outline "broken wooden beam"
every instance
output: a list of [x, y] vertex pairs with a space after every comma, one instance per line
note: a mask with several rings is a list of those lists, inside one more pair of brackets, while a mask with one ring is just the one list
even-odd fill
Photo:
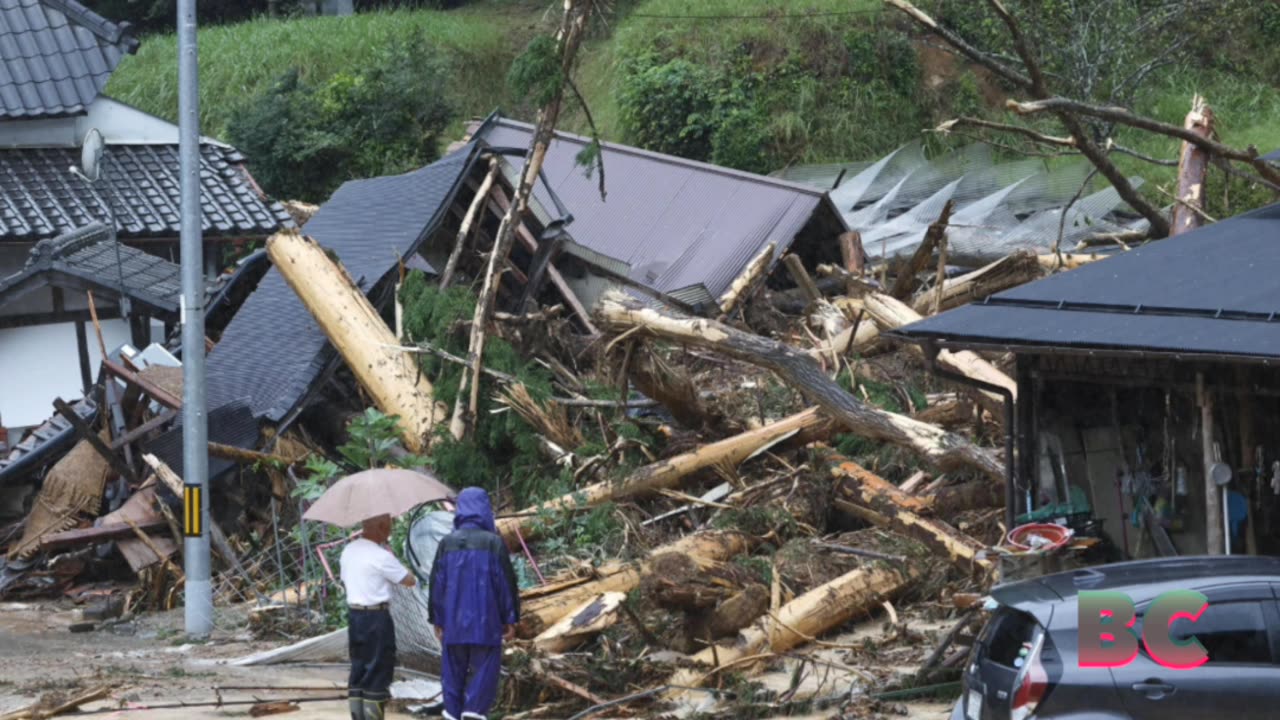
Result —
[[618, 618], [620, 605], [626, 600], [626, 594], [621, 592], [608, 592], [599, 595], [587, 601], [538, 636], [533, 640], [535, 647], [550, 653], [563, 653], [577, 646], [611, 626]]
[[693, 451], [661, 460], [641, 468], [620, 481], [605, 481], [577, 489], [566, 495], [523, 510], [515, 516], [498, 520], [497, 529], [511, 547], [519, 547], [519, 537], [535, 537], [540, 529], [540, 518], [551, 512], [566, 512], [578, 508], [593, 506], [677, 486], [684, 479], [701, 470], [718, 465], [736, 466], [764, 448], [802, 432], [831, 424], [815, 407], [766, 426], [700, 447]]
[[[1206, 193], [1206, 184], [1211, 154], [1202, 148], [1184, 140], [1180, 152], [1177, 179], [1176, 200], [1172, 212], [1172, 220], [1170, 226], [1170, 236], [1191, 230], [1203, 225]], [[1214, 114], [1203, 97], [1197, 94], [1193, 97], [1192, 108], [1184, 120], [1184, 129], [1210, 140], [1214, 134]]]
[[603, 324], [619, 332], [638, 328], [648, 335], [707, 349], [771, 370], [788, 383], [799, 389], [830, 416], [858, 435], [908, 448], [920, 454], [924, 459], [943, 470], [962, 468], [977, 470], [991, 478], [1003, 482], [1004, 466], [993, 452], [979, 447], [964, 438], [905, 416], [864, 405], [828, 377], [810, 357], [796, 349], [774, 340], [739, 330], [711, 320], [690, 317], [645, 306], [623, 294], [611, 291], [604, 296], [597, 307], [597, 314]]
[[177, 417], [179, 411], [173, 410], [168, 410], [152, 418], [146, 422], [121, 436], [112, 442], [110, 447], [115, 450], [144, 437], [149, 433], [159, 428]]
[[728, 316], [744, 301], [749, 298], [762, 281], [767, 275], [767, 271], [772, 263], [776, 249], [776, 243], [769, 243], [747, 264], [739, 275], [722, 295], [718, 301], [721, 318]]
[[414, 357], [391, 348], [398, 342], [377, 311], [340, 265], [330, 258], [318, 244], [292, 230], [286, 230], [269, 237], [267, 249], [273, 263], [306, 307], [381, 411], [399, 417], [399, 428], [406, 447], [417, 454], [425, 450], [434, 424], [443, 415], [437, 409], [430, 381], [420, 372]]
[[216, 457], [243, 465], [253, 465], [262, 464], [268, 466], [287, 467], [297, 462], [278, 455], [251, 450], [214, 442], [208, 442], [209, 456]]
[[53, 402], [55, 408], [74, 428], [78, 436], [89, 443], [100, 456], [109, 464], [113, 471], [134, 485], [138, 484], [138, 478], [133, 470], [107, 443], [98, 433], [94, 431], [84, 419], [69, 405], [62, 398], [58, 397]]
[[156, 402], [165, 407], [172, 410], [180, 410], [182, 406], [182, 399], [174, 396], [167, 391], [142, 377], [131, 370], [108, 359], [103, 359], [103, 365], [110, 374], [126, 382], [126, 384], [135, 385]]
[[937, 220], [928, 227], [919, 245], [908, 262], [897, 270], [895, 280], [888, 293], [893, 299], [904, 300], [912, 295], [920, 285], [918, 275], [927, 269], [935, 251], [943, 241], [954, 205], [953, 200], [947, 200]]
[[[129, 524], [119, 523], [108, 525], [51, 533], [42, 537], [39, 544], [44, 549], [50, 549], [95, 544], [126, 538], [134, 537], [134, 530]], [[136, 524], [141, 530], [153, 530], [167, 528], [167, 523], [162, 519]]]
[[822, 302], [824, 297], [805, 267], [800, 257], [790, 252], [784, 258], [784, 262], [790, 275], [805, 298], [810, 305]]

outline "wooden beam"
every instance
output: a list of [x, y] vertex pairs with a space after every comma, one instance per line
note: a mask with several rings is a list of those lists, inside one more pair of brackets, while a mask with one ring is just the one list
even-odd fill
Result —
[[84, 320], [75, 321], [77, 348], [83, 391], [87, 396], [94, 385], [88, 351], [88, 345], [86, 325]]
[[245, 465], [253, 465], [258, 463], [275, 464], [286, 466], [292, 465], [294, 461], [284, 457], [241, 448], [214, 442], [208, 442], [209, 455]]
[[182, 408], [182, 400], [173, 396], [165, 390], [144, 379], [138, 374], [110, 360], [104, 359], [103, 364], [110, 374], [130, 384], [136, 385], [158, 403], [174, 411]]
[[[36, 313], [8, 316], [0, 316], [0, 329], [8, 329], [32, 326], [74, 322], [87, 322], [91, 320], [91, 313], [87, 310]], [[118, 307], [109, 307], [103, 309], [98, 313], [98, 317], [103, 320], [120, 318]]]
[[[45, 549], [83, 545], [95, 544], [112, 540], [135, 537], [133, 528], [126, 523], [115, 524], [72, 530], [45, 535], [40, 541], [40, 546]], [[167, 522], [161, 519], [136, 523], [141, 530], [161, 529], [167, 527]]]
[[81, 438], [88, 441], [91, 445], [109, 464], [113, 470], [132, 484], [136, 484], [138, 479], [135, 473], [89, 425], [86, 421], [75, 412], [62, 398], [58, 397], [53, 402], [56, 409], [73, 427]]
[[175, 418], [178, 414], [178, 410], [169, 410], [160, 414], [143, 424], [126, 433], [112, 442], [111, 448], [115, 450], [135, 441]]

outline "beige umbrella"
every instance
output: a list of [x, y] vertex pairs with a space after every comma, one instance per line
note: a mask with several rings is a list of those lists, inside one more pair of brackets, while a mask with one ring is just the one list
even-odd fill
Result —
[[394, 518], [407, 512], [422, 504], [455, 498], [455, 492], [425, 471], [386, 468], [367, 470], [345, 477], [329, 488], [303, 515], [303, 519], [323, 522], [342, 527], [354, 526], [366, 519], [386, 514]]

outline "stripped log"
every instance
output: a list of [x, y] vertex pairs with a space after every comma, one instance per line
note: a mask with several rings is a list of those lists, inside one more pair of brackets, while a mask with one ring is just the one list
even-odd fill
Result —
[[737, 308], [739, 304], [749, 297], [767, 275], [767, 271], [772, 264], [777, 243], [770, 243], [753, 258], [720, 298], [718, 302], [721, 318], [728, 316]]
[[687, 536], [673, 543], [654, 549], [645, 561], [630, 563], [612, 563], [597, 570], [600, 577], [596, 580], [569, 588], [561, 592], [532, 600], [522, 608], [520, 624], [517, 631], [521, 638], [533, 638], [594, 597], [611, 592], [626, 593], [637, 587], [644, 576], [650, 572], [655, 559], [666, 553], [679, 553], [687, 556], [704, 568], [749, 551], [759, 540], [739, 533], [719, 532], [705, 532]]
[[1112, 254], [1100, 253], [1065, 253], [1057, 254], [1051, 253], [1037, 256], [1037, 261], [1042, 269], [1052, 271], [1076, 269], [1090, 263], [1109, 258]]
[[620, 606], [626, 599], [626, 594], [621, 592], [609, 592], [594, 597], [567, 615], [534, 639], [535, 647], [550, 653], [563, 653], [579, 645], [609, 627], [617, 620]]
[[[942, 349], [937, 356], [939, 364], [972, 379], [998, 386], [1011, 392], [1016, 401], [1017, 385], [1010, 377], [973, 352], [967, 351], [954, 352]], [[884, 330], [891, 330], [922, 320], [921, 315], [900, 301], [880, 293], [870, 293], [863, 299], [866, 312]], [[1005, 402], [998, 394], [986, 391], [980, 391], [975, 394], [982, 406], [1001, 418]], [[912, 345], [916, 352], [921, 352], [917, 346]]]
[[519, 547], [519, 537], [534, 537], [540, 528], [539, 517], [548, 512], [563, 512], [675, 487], [695, 472], [718, 465], [736, 466], [764, 447], [795, 434], [833, 425], [815, 407], [766, 426], [700, 447], [696, 450], [659, 461], [643, 467], [620, 481], [596, 483], [563, 496], [523, 510], [515, 516], [504, 518], [497, 523], [497, 529], [511, 548]]
[[397, 416], [405, 447], [416, 453], [425, 450], [434, 422], [443, 415], [437, 410], [430, 381], [419, 371], [414, 356], [398, 351], [396, 338], [373, 306], [340, 265], [334, 262], [318, 244], [291, 229], [274, 234], [268, 241], [267, 250], [273, 263], [344, 359], [357, 379], [384, 413]]
[[[1177, 201], [1173, 207], [1170, 237], [1202, 226], [1205, 204], [1205, 186], [1211, 155], [1204, 149], [1185, 141], [1182, 144], [1179, 160], [1176, 197]], [[1211, 139], [1214, 133], [1214, 114], [1203, 97], [1197, 94], [1193, 97], [1192, 109], [1185, 118], [1184, 126], [1187, 130], [1207, 139]]]
[[449, 287], [456, 272], [457, 266], [476, 216], [484, 203], [488, 201], [489, 192], [499, 171], [499, 160], [495, 157], [490, 159], [490, 168], [485, 178], [475, 194], [472, 202], [465, 214], [456, 237], [455, 242], [439, 280], [439, 289], [444, 290]]
[[685, 669], [674, 674], [668, 684], [678, 687], [698, 687], [719, 669], [733, 666], [741, 670], [744, 661], [769, 653], [783, 652], [810, 641], [817, 636], [881, 607], [881, 602], [906, 590], [918, 577], [918, 571], [911, 565], [888, 566], [880, 562], [861, 567], [807, 592], [784, 605], [776, 612], [763, 617], [728, 642], [719, 643], [700, 652], [692, 658], [695, 663], [714, 668], [709, 672], [698, 669]]
[[917, 496], [907, 495], [880, 477], [842, 456], [831, 454], [832, 474], [837, 480], [836, 487], [837, 496], [852, 504], [866, 507], [887, 520], [890, 528], [916, 540], [945, 557], [964, 572], [971, 573], [976, 568], [985, 574], [994, 567], [991, 561], [978, 555], [985, 549], [983, 545], [944, 522], [933, 518], [924, 517], [923, 513], [928, 511], [929, 501]]
[[782, 343], [712, 321], [646, 307], [625, 295], [612, 290], [603, 297], [597, 307], [597, 315], [603, 324], [619, 332], [639, 328], [649, 335], [708, 349], [771, 370], [803, 392], [833, 418], [858, 435], [911, 449], [942, 470], [965, 468], [977, 470], [994, 479], [1003, 481], [1003, 465], [992, 452], [978, 447], [966, 439], [905, 416], [864, 405], [824, 374], [812, 359], [798, 350]]
[[916, 297], [913, 302], [914, 310], [922, 315], [929, 315], [937, 302], [940, 312], [954, 308], [1028, 282], [1041, 276], [1041, 268], [1035, 254], [1025, 250], [1019, 250], [982, 268], [953, 279], [947, 280], [942, 285], [940, 303], [934, 291]]

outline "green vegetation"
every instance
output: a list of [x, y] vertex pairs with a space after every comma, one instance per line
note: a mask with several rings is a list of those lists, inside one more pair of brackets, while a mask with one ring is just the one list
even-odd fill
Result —
[[[620, 0], [605, 21], [595, 19], [575, 76], [602, 137], [746, 169], [768, 171], [793, 163], [874, 160], [903, 142], [923, 137], [935, 148], [971, 139], [944, 139], [925, 131], [954, 116], [971, 115], [1010, 121], [1002, 101], [1020, 95], [954, 56], [926, 47], [913, 25], [874, 0]], [[201, 30], [202, 117], [205, 134], [223, 137], [248, 100], [265, 96], [286, 72], [296, 68], [299, 84], [322, 93], [334, 77], [362, 77], [392, 40], [421, 37], [443, 57], [442, 99], [454, 115], [436, 143], [461, 135], [463, 120], [498, 109], [527, 120], [548, 74], [534, 71], [546, 56], [538, 42], [557, 20], [545, 4], [514, 0], [480, 0], [454, 10], [385, 10], [344, 18], [262, 19]], [[1236, 146], [1256, 145], [1263, 153], [1280, 146], [1280, 57], [1269, 50], [1280, 36], [1280, 5], [1227, 0], [1178, 30], [1192, 35], [1186, 60], [1155, 70], [1132, 99], [1134, 110], [1180, 125], [1194, 93], [1204, 94], [1215, 109], [1221, 140]], [[1100, 30], [1072, 20], [1073, 2], [1036, 3], [1036, 22], [1028, 24], [1052, 71], [1070, 80], [1064, 91], [1090, 78], [1096, 94], [1108, 95], [1128, 68], [1168, 44], [1170, 32], [1143, 34], [1123, 28], [1127, 17], [1152, 4], [1146, 0], [1099, 0], [1115, 6]], [[107, 92], [162, 117], [176, 117], [175, 47], [172, 35], [147, 37], [137, 56], [125, 60]], [[973, 39], [1007, 51], [1000, 21], [963, 3], [934, 0], [921, 3]], [[1240, 180], [1226, 185], [1216, 169], [1210, 183], [1211, 215], [1226, 217], [1270, 199]], [[1147, 179], [1143, 191], [1163, 206], [1174, 169], [1116, 155], [1122, 170]], [[1176, 159], [1177, 141], [1121, 128], [1113, 134], [1119, 143], [1157, 159]], [[1108, 49], [1115, 62], [1100, 63], [1087, 78], [1071, 66], [1071, 48]], [[330, 185], [350, 175], [400, 171], [400, 165], [380, 166], [377, 155], [339, 169]], [[568, 102], [561, 126], [576, 133], [588, 131], [585, 112]], [[252, 167], [260, 177], [267, 163], [255, 152]], [[513, 67], [513, 61], [528, 49], [526, 67]], [[1010, 7], [1025, 14], [1026, 0], [1014, 0]], [[404, 154], [383, 152], [382, 159], [395, 160]], [[1045, 128], [1062, 133], [1051, 120]]]

